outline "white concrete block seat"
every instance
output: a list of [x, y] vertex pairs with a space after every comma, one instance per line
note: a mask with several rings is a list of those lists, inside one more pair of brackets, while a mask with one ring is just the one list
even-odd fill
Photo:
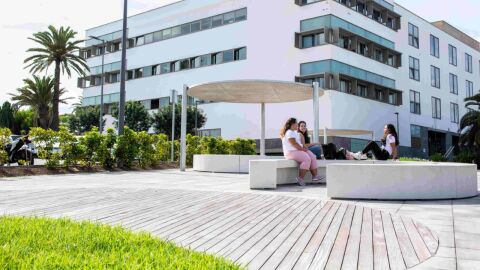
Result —
[[[296, 177], [298, 174], [298, 170], [299, 166], [297, 162], [293, 160], [287, 160], [282, 157], [279, 159], [259, 159], [250, 161], [249, 176], [251, 189], [275, 189], [279, 185], [296, 183]], [[332, 164], [372, 164], [378, 161], [366, 160], [368, 161], [345, 160], [317, 160], [318, 174], [321, 176], [327, 177], [327, 165]], [[311, 183], [311, 174], [307, 173], [305, 180], [307, 183]]]
[[386, 163], [364, 164], [360, 163], [344, 164], [331, 164], [327, 166], [327, 176], [328, 182], [327, 191], [327, 195], [332, 198], [347, 199], [370, 199], [393, 200], [422, 200], [445, 199], [455, 199], [473, 197], [478, 195], [477, 168], [475, 164], [449, 163], [419, 162], [400, 162], [390, 163]]
[[248, 155], [194, 155], [193, 160], [193, 170], [202, 172], [223, 173], [249, 173], [249, 161], [259, 159], [283, 159], [283, 157], [277, 156], [270, 156]]

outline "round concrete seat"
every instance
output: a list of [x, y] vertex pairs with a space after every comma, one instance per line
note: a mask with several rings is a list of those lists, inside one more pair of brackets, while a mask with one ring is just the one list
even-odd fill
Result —
[[449, 163], [417, 162], [376, 162], [373, 164], [358, 164], [354, 163], [346, 164], [333, 164], [327, 165], [327, 193], [330, 198], [360, 199], [405, 200], [442, 199], [452, 199], [472, 197], [478, 195], [477, 168], [475, 164]]

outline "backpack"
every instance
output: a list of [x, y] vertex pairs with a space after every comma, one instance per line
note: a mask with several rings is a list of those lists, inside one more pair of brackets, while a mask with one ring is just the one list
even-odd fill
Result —
[[323, 144], [321, 145], [324, 156], [324, 158], [328, 160], [332, 160], [336, 159], [337, 152], [336, 145], [332, 143], [327, 143], [329, 144]]

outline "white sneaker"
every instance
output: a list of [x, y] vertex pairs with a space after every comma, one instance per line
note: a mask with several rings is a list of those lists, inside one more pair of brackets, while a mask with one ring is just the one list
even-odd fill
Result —
[[304, 181], [304, 180], [299, 177], [296, 177], [296, 178], [298, 185], [302, 186], [306, 186], [305, 182]]
[[354, 159], [357, 160], [366, 160], [368, 159], [367, 155], [362, 153], [363, 152], [358, 152], [354, 154], [353, 155]]
[[317, 182], [323, 183], [327, 181], [324, 181], [327, 179], [325, 179], [326, 177], [324, 176], [317, 175], [313, 177], [312, 180], [312, 181]]

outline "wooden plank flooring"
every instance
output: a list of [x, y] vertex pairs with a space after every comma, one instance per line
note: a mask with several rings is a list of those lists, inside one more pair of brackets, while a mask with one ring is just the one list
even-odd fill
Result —
[[33, 192], [17, 191], [0, 191], [0, 214], [8, 215], [31, 216], [65, 217], [77, 220], [87, 220], [126, 227], [135, 231], [147, 231], [155, 235], [183, 246], [226, 257], [251, 269], [405, 269], [416, 265], [428, 259], [436, 253], [439, 244], [437, 235], [427, 227], [409, 218], [396, 216], [377, 210], [346, 203], [273, 195], [183, 190], [92, 188], [54, 189]]

